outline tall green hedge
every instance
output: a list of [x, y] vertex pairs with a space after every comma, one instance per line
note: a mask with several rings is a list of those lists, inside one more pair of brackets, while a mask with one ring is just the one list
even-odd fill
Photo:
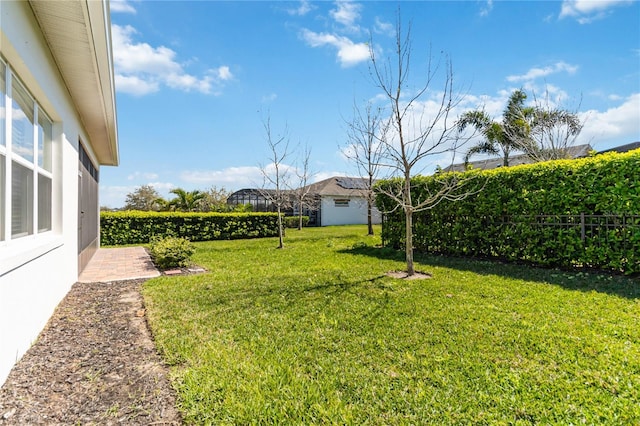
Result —
[[[461, 201], [451, 202], [444, 201], [432, 209], [414, 214], [414, 248], [427, 252], [468, 256], [492, 257], [509, 260], [526, 261], [549, 266], [583, 266], [632, 273], [640, 272], [640, 149], [626, 154], [613, 153], [576, 160], [555, 161], [477, 172], [485, 184], [482, 191]], [[404, 218], [401, 211], [386, 215], [382, 233], [383, 239], [388, 245], [399, 247], [404, 243]], [[436, 179], [453, 179], [457, 174], [447, 173], [438, 176], [418, 177], [414, 180], [414, 198], [437, 187]], [[389, 198], [379, 195], [377, 202], [380, 210], [389, 211], [393, 204]]]
[[120, 212], [101, 212], [101, 245], [116, 245], [148, 243], [153, 236], [170, 236], [183, 237], [191, 241], [197, 241], [265, 237], [278, 236], [277, 213], [198, 213], [124, 211]]

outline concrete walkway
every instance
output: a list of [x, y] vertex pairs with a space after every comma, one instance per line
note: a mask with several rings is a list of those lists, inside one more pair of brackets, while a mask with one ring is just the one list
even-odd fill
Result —
[[80, 275], [79, 282], [85, 283], [96, 282], [106, 282], [155, 277], [159, 276], [160, 272], [154, 266], [149, 255], [143, 247], [127, 247], [123, 248], [100, 248], [96, 253]]

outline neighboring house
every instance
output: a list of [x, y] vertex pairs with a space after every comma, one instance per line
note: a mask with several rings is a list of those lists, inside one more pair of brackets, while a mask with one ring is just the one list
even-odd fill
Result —
[[[454, 164], [442, 170], [446, 172], [453, 171], [459, 172], [471, 169], [475, 169], [486, 170], [498, 168], [503, 166], [503, 158], [490, 158], [488, 159], [475, 161], [471, 161], [467, 163], [462, 163]], [[588, 143], [583, 145], [572, 146], [567, 148], [567, 157], [573, 159], [587, 157], [593, 149]], [[509, 167], [514, 166], [534, 163], [525, 153], [520, 155], [514, 155], [509, 157]]]
[[640, 149], [640, 141], [636, 142], [635, 142], [615, 147], [601, 151], [597, 153], [600, 154], [611, 152], [623, 153], [631, 151], [636, 149]]
[[119, 161], [109, 9], [108, 1], [68, 0], [63, 2], [53, 1], [0, 1], [0, 385], [4, 382], [12, 366], [30, 347], [59, 303], [77, 280], [80, 272], [99, 246], [99, 211], [98, 186], [100, 165], [117, 165]]
[[[313, 196], [317, 201], [317, 218], [318, 226], [324, 226], [354, 224], [367, 224], [367, 206], [366, 195], [364, 189], [367, 187], [365, 178], [343, 177], [332, 177], [309, 185], [309, 194]], [[374, 224], [381, 224], [381, 216], [379, 211], [373, 206], [372, 214]]]
[[[308, 189], [306, 199], [311, 207], [303, 206], [303, 214], [310, 217], [309, 224], [313, 226], [323, 226], [353, 224], [367, 224], [367, 207], [366, 196], [362, 188], [366, 188], [366, 182], [364, 178], [342, 177], [333, 177], [304, 187]], [[251, 204], [254, 211], [275, 211], [275, 206], [268, 200], [273, 191], [253, 188], [254, 189], [243, 189], [235, 192], [228, 197], [227, 204], [234, 205]], [[284, 211], [285, 215], [294, 215], [298, 213], [293, 191], [289, 191], [291, 199]], [[380, 212], [373, 206], [373, 223], [378, 225], [381, 221]]]

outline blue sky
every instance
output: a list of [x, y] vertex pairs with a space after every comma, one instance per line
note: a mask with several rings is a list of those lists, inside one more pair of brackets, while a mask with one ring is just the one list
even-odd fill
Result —
[[[392, 53], [398, 6], [404, 27], [411, 22], [413, 47], [409, 88], [422, 84], [429, 48], [437, 61], [442, 51], [451, 58], [456, 87], [467, 95], [457, 111], [482, 108], [498, 120], [510, 93], [519, 88], [540, 95], [547, 91], [555, 103], [579, 112], [586, 125], [576, 143], [589, 143], [597, 150], [640, 140], [640, 1], [539, 1], [535, 2], [469, 1], [348, 2], [274, 1], [159, 1], [111, 0], [111, 12], [121, 166], [101, 168], [101, 206], [122, 207], [126, 195], [141, 185], [151, 184], [165, 197], [171, 188], [207, 190], [211, 185], [231, 190], [262, 185], [260, 166], [268, 166], [269, 151], [263, 124], [268, 117], [275, 137], [286, 132], [292, 146], [310, 146], [313, 181], [336, 175], [355, 175], [355, 170], [339, 149], [348, 143], [345, 120], [351, 119], [354, 102], [361, 106], [380, 94], [369, 74], [369, 45], [383, 58]], [[431, 158], [423, 168], [426, 172], [440, 162], [446, 166], [445, 158]], [[424, 102], [443, 88], [436, 80]], [[295, 157], [291, 157], [287, 165], [295, 167]]]

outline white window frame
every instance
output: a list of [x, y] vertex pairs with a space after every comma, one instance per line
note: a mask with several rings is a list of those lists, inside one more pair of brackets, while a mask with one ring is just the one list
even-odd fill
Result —
[[[0, 241], [0, 247], [8, 246], [19, 241], [29, 241], [44, 235], [51, 234], [53, 230], [53, 204], [49, 213], [49, 225], [47, 229], [39, 230], [39, 190], [38, 186], [40, 175], [51, 180], [51, 191], [53, 192], [55, 185], [53, 166], [55, 159], [51, 159], [50, 171], [39, 164], [39, 128], [40, 118], [44, 118], [50, 123], [52, 128], [54, 123], [50, 118], [41, 108], [39, 103], [5, 60], [0, 57], [0, 65], [4, 70], [5, 79], [4, 96], [5, 119], [4, 138], [5, 145], [0, 145], [0, 152], [4, 157], [4, 201], [3, 205], [4, 233], [4, 239]], [[20, 85], [33, 102], [33, 150], [32, 154], [33, 162], [13, 151], [12, 133], [13, 129], [13, 105], [12, 92], [14, 83]], [[31, 223], [28, 231], [17, 235], [13, 235], [12, 224], [12, 175], [14, 162], [30, 170], [32, 174], [33, 190], [31, 196]], [[49, 134], [50, 139], [49, 155], [53, 155], [54, 149], [53, 134]], [[53, 201], [53, 193], [49, 196]]]

